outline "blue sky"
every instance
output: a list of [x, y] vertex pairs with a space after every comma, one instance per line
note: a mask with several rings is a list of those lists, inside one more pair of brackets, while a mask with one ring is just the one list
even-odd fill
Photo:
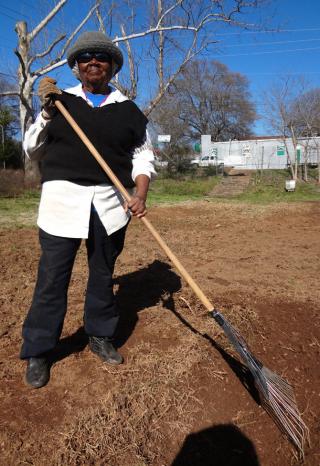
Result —
[[[304, 75], [313, 87], [319, 86], [320, 72], [319, 54], [320, 50], [320, 2], [316, 0], [279, 0], [272, 3], [263, 10], [263, 18], [267, 19], [269, 29], [280, 29], [280, 32], [269, 32], [253, 33], [245, 31], [234, 30], [230, 28], [220, 30], [216, 37], [220, 42], [218, 48], [214, 47], [206, 54], [205, 59], [216, 59], [224, 63], [233, 71], [243, 73], [248, 79], [253, 100], [257, 105], [257, 110], [262, 112], [263, 97], [270, 84], [275, 82], [282, 75]], [[53, 3], [35, 0], [0, 0], [0, 53], [1, 59], [0, 72], [2, 77], [13, 74], [18, 64], [13, 51], [17, 43], [14, 28], [16, 21], [20, 19], [28, 22], [37, 21], [46, 14], [46, 5]], [[85, 0], [70, 0], [68, 6], [63, 9], [62, 21], [76, 25], [80, 18], [84, 16], [87, 10]], [[61, 87], [72, 85], [74, 81], [67, 66], [56, 73]], [[256, 134], [267, 134], [268, 130], [263, 120], [259, 120], [255, 127]], [[145, 92], [150, 94], [150, 89], [146, 89], [152, 81], [152, 75], [145, 86]], [[141, 76], [145, 70], [145, 66], [141, 66]], [[250, 19], [257, 20], [259, 13]]]

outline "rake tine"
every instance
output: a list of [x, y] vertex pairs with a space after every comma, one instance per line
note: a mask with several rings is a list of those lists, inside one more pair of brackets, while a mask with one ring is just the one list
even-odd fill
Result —
[[262, 405], [279, 428], [294, 446], [298, 452], [300, 458], [304, 459], [304, 447], [306, 442], [310, 443], [309, 431], [301, 416], [297, 406], [293, 390], [289, 383], [278, 375], [267, 368], [258, 360], [253, 355], [249, 350], [247, 344], [243, 338], [232, 326], [220, 312], [214, 310], [209, 313], [220, 326], [247, 367], [253, 376], [254, 382], [260, 396], [260, 400]]

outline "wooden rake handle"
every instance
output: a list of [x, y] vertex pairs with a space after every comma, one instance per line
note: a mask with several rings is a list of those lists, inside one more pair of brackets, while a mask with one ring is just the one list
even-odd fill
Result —
[[[59, 110], [99, 164], [108, 176], [109, 178], [127, 202], [131, 201], [131, 197], [126, 189], [105, 161], [79, 126], [64, 106], [59, 100], [55, 100], [55, 105]], [[140, 219], [144, 224], [180, 273], [209, 312], [215, 309], [208, 299], [181, 263], [162, 238], [157, 231], [146, 217], [141, 217]]]

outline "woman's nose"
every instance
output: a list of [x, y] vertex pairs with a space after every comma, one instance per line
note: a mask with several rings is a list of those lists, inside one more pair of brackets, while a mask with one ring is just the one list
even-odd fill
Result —
[[91, 63], [99, 63], [99, 62], [95, 57], [91, 57], [93, 58], [88, 62]]

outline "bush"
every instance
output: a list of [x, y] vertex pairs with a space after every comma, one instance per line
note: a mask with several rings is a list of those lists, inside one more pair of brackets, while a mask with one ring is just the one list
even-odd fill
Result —
[[13, 197], [22, 194], [24, 190], [24, 170], [0, 169], [0, 196], [7, 197]]

